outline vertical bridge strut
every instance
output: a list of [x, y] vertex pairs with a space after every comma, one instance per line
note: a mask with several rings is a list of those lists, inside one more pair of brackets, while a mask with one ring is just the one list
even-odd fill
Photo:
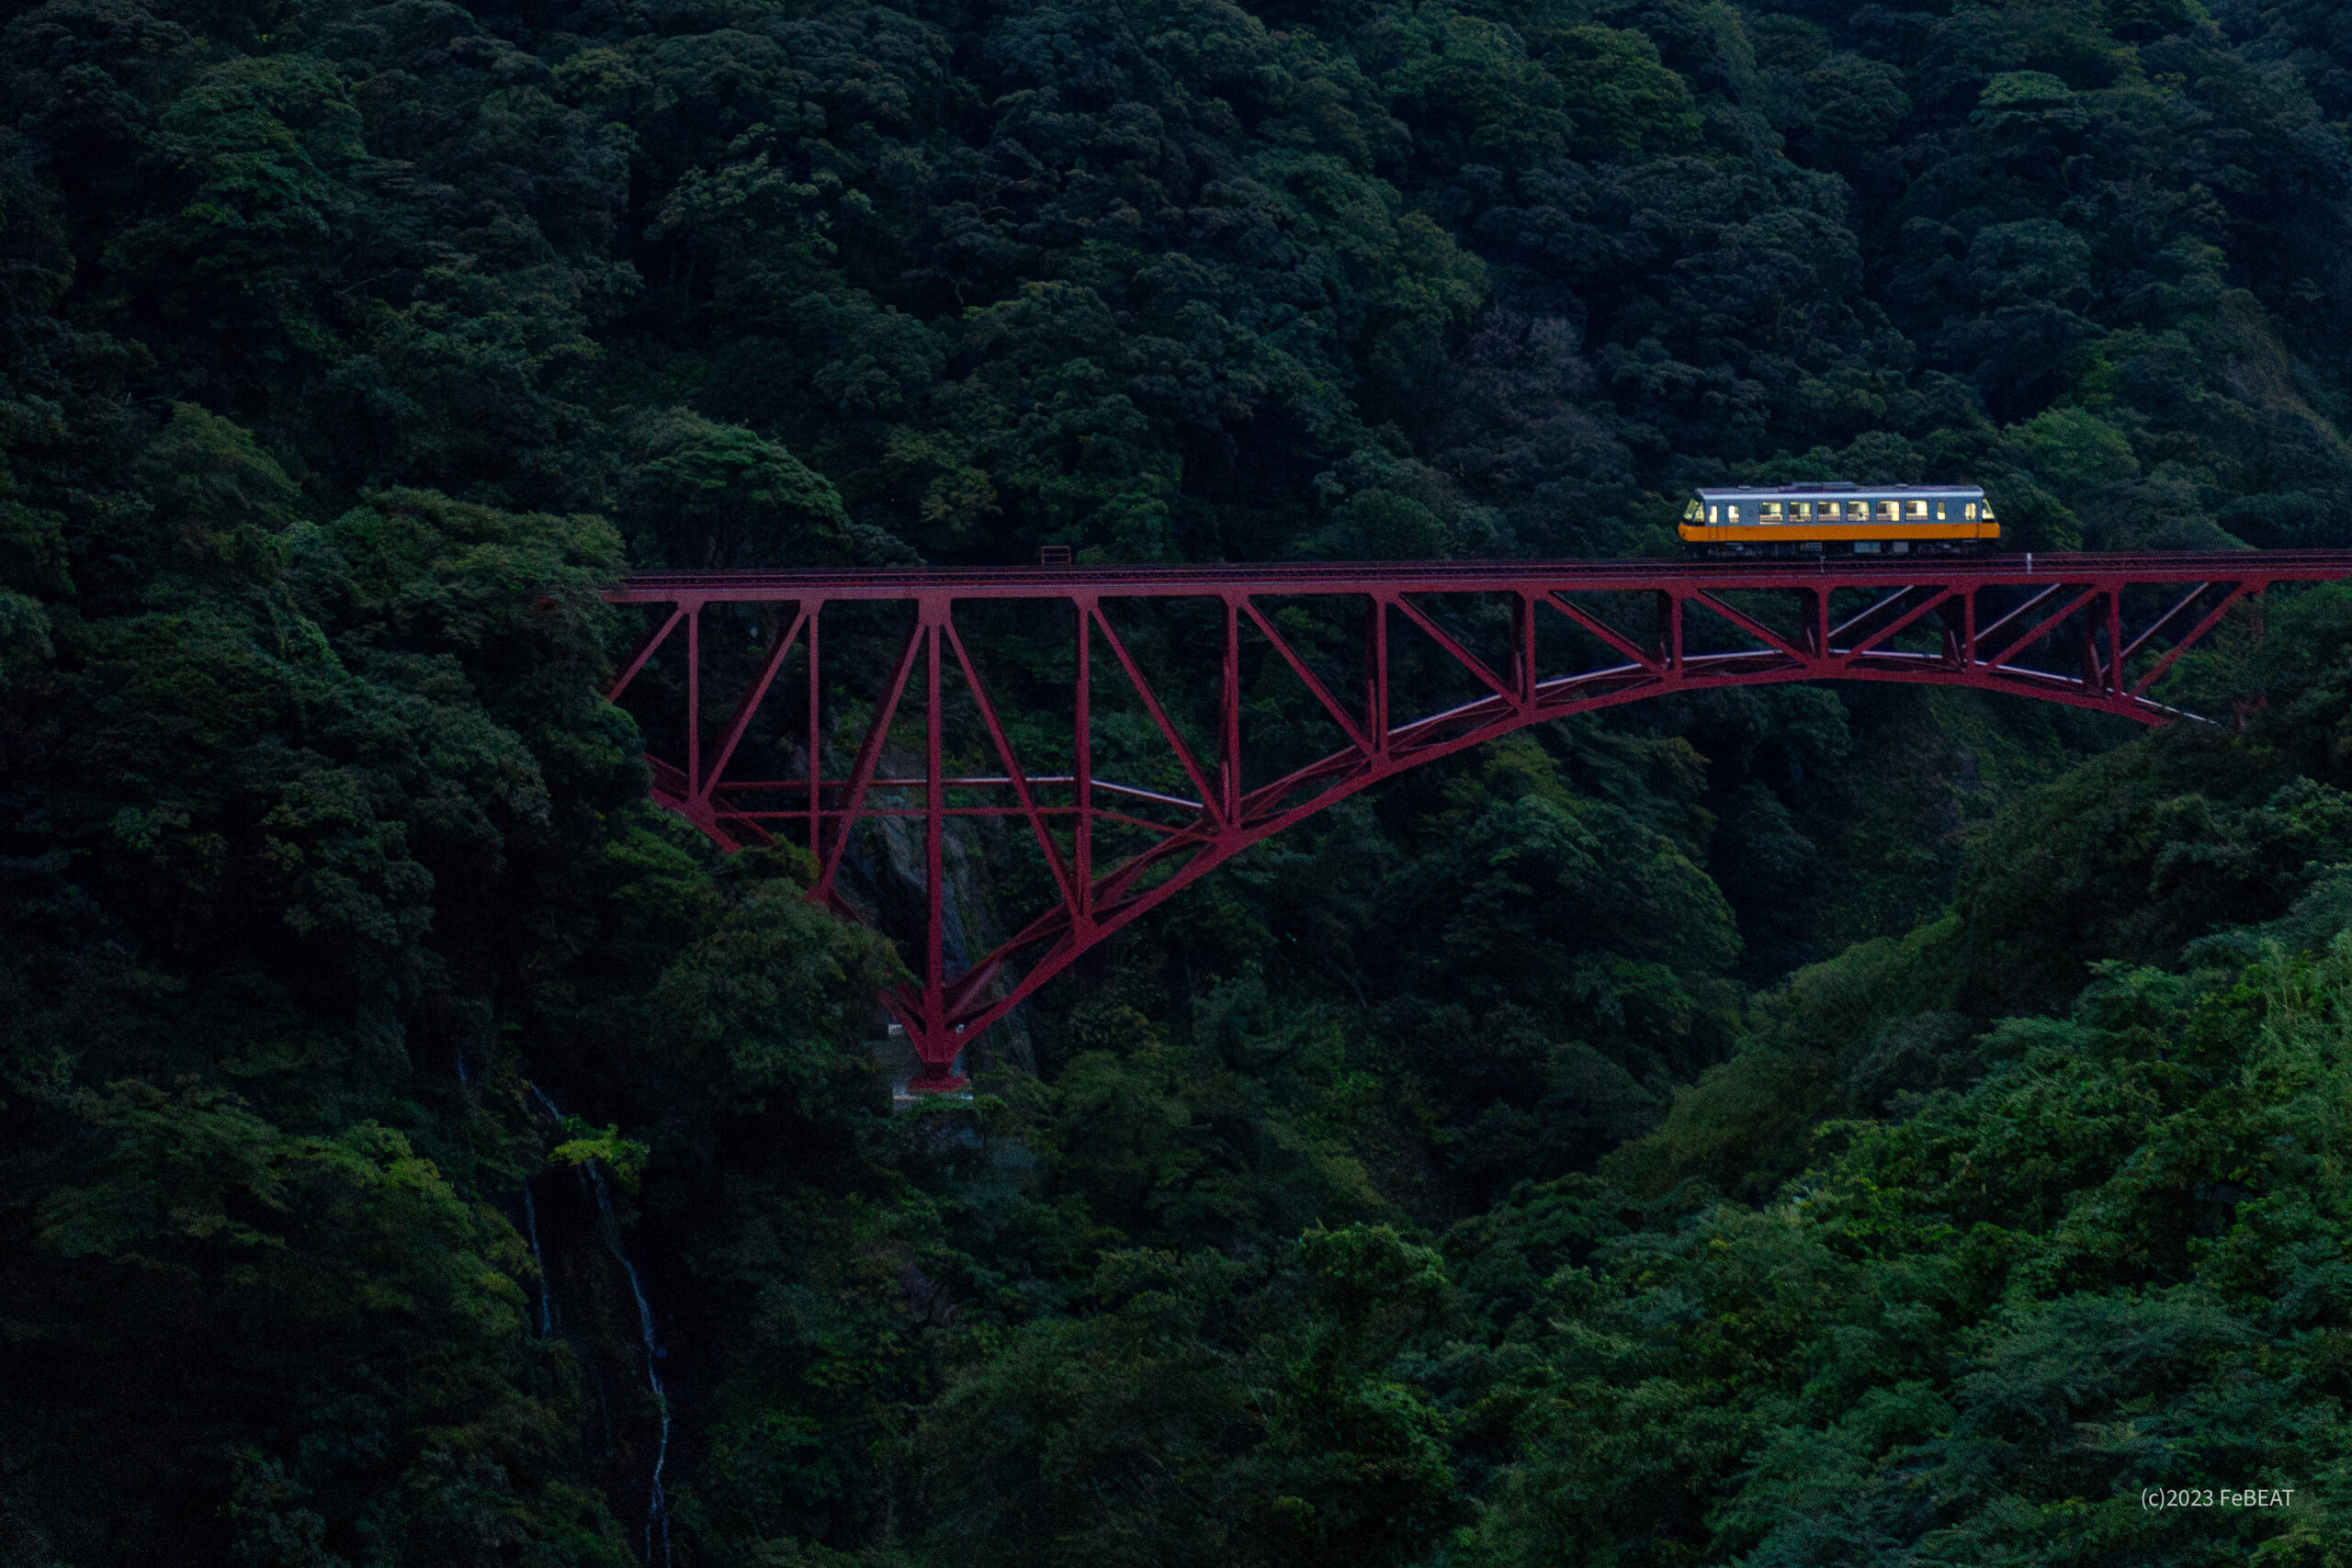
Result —
[[[814, 858], [813, 900], [896, 936], [910, 974], [883, 998], [923, 1063], [916, 1089], [960, 1088], [962, 1049], [1079, 956], [1244, 849], [1385, 778], [1535, 723], [1645, 698], [1738, 685], [1829, 679], [1926, 682], [2007, 692], [2154, 723], [2186, 716], [2149, 692], [2236, 606], [2276, 584], [2352, 578], [2352, 552], [2245, 552], [2222, 555], [1938, 558], [1824, 563], [1515, 562], [650, 574], [633, 578], [607, 596], [648, 610], [647, 629], [607, 695], [630, 701], [648, 734], [654, 797], [727, 849], [789, 841]], [[992, 896], [1033, 896], [1044, 908], [980, 952], [972, 901], [951, 894], [982, 857]]]

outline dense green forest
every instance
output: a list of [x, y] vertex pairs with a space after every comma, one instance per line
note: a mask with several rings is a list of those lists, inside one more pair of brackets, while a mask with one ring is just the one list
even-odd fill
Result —
[[[597, 694], [635, 632], [599, 592], [630, 567], [1013, 562], [1057, 543], [1093, 561], [1663, 554], [1686, 486], [1810, 478], [1983, 482], [2027, 549], [2352, 546], [2352, 20], [2324, 0], [8, 0], [0, 30], [0, 1565], [699, 1565], [719, 1568], [2352, 1563], [2352, 592], [2282, 593], [2176, 677], [2177, 700], [2246, 721], [2150, 731], [2017, 700], [1916, 688], [1753, 688], [1548, 725], [1330, 811], [1185, 894], [1036, 1000], [979, 1058], [976, 1098], [896, 1111], [873, 1045], [887, 945], [806, 904], [804, 856], [715, 851], [650, 805], [639, 728]], [[2147, 1487], [2294, 1489], [2281, 1506], [2143, 1507]]]

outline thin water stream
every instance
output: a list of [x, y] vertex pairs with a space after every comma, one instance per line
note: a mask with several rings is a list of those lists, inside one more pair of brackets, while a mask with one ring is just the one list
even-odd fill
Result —
[[[597, 1203], [607, 1247], [628, 1280], [638, 1310], [641, 1339], [647, 1357], [647, 1376], [659, 1413], [659, 1440], [651, 1472], [643, 1556], [650, 1568], [658, 1559], [664, 1568], [671, 1568], [672, 1553], [663, 1476], [673, 1421], [661, 1368], [668, 1354], [659, 1339], [655, 1317], [639, 1271], [621, 1244], [619, 1224], [611, 1205], [607, 1178], [600, 1163], [591, 1159], [582, 1168], [583, 1179]], [[559, 1127], [565, 1117], [545, 1091], [526, 1079], [526, 1088]], [[526, 1184], [526, 1216], [531, 1216], [535, 1256], [537, 1252], [536, 1222]], [[543, 1325], [552, 1325], [546, 1315], [546, 1297], [543, 1291]]]
[[539, 1337], [546, 1339], [554, 1336], [551, 1286], [537, 1226], [535, 1203], [527, 1178], [523, 1184], [523, 1197], [526, 1214], [527, 1237], [540, 1282], [539, 1300], [540, 1310]]
[[639, 1311], [641, 1334], [647, 1353], [647, 1373], [659, 1409], [660, 1437], [651, 1474], [646, 1536], [646, 1562], [652, 1563], [657, 1538], [664, 1568], [668, 1568], [671, 1559], [668, 1520], [662, 1478], [672, 1430], [672, 1415], [660, 1367], [667, 1353], [658, 1339], [654, 1316], [638, 1271], [620, 1246], [618, 1224], [612, 1213], [605, 1174], [593, 1160], [586, 1168], [605, 1224], [606, 1246], [628, 1277]]

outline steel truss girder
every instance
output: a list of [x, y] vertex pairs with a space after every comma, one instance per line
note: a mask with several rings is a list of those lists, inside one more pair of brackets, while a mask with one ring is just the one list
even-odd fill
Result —
[[[924, 1067], [917, 1089], [956, 1089], [962, 1048], [1092, 947], [1250, 846], [1382, 780], [1532, 724], [1652, 697], [1747, 684], [1829, 680], [1918, 682], [2010, 693], [2158, 724], [2183, 716], [2147, 693], [2233, 607], [2277, 584], [2352, 578], [2352, 552], [2249, 552], [2218, 556], [2055, 556], [1819, 564], [1530, 562], [656, 574], [635, 577], [607, 597], [660, 612], [607, 694], [616, 701], [664, 650], [683, 653], [684, 761], [650, 758], [654, 797], [729, 850], [789, 834], [816, 857], [811, 900], [857, 919], [839, 883], [856, 825], [893, 816], [921, 820], [925, 905], [921, 950], [883, 1003], [906, 1030]], [[956, 621], [957, 604], [985, 599], [1067, 604], [1079, 629], [1066, 707], [1071, 772], [1029, 773]], [[1054, 902], [1021, 930], [951, 976], [945, 946], [944, 849], [951, 818], [1018, 818], [1035, 840], [1056, 890]], [[1213, 600], [1224, 619], [1212, 754], [1186, 737], [1104, 607], [1105, 600]], [[914, 619], [873, 699], [846, 778], [823, 778], [824, 612], [873, 602], [911, 604]], [[1255, 788], [1243, 785], [1241, 634], [1245, 626], [1297, 682], [1347, 744]], [[1191, 798], [1094, 777], [1094, 647], [1113, 654], [1104, 678], [1125, 682], [1193, 793]], [[1274, 597], [1368, 604], [1360, 705], [1337, 694], [1261, 604]], [[796, 648], [806, 663], [805, 778], [781, 781], [729, 780], [729, 766]], [[767, 604], [771, 631], [754, 673], [706, 743], [702, 617], [714, 605]], [[1481, 694], [1445, 709], [1396, 720], [1394, 635], [1405, 628]], [[1448, 627], [1431, 599], [1461, 594], [1506, 598], [1512, 611], [1510, 658], [1499, 669]], [[942, 679], [960, 676], [995, 764], [978, 775], [946, 771]], [[921, 776], [876, 778], [910, 686], [922, 692]], [[1544, 672], [1538, 632], [1549, 629], [1599, 659]], [[1098, 864], [1098, 829], [1144, 829], [1153, 841]], [[1870, 590], [1868, 607], [1832, 623], [1833, 593]], [[2072, 671], [2022, 660], [2052, 647], [2071, 650]], [[2126, 637], [2126, 601], [2163, 604]], [[1939, 648], [1896, 647], [1933, 629]]]

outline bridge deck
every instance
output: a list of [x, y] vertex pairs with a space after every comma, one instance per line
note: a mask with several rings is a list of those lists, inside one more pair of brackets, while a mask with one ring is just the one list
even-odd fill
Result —
[[1401, 592], [1503, 592], [1537, 580], [1566, 588], [1623, 589], [1662, 580], [1740, 587], [1880, 586], [1967, 580], [1996, 585], [2122, 576], [2140, 582], [2180, 582], [2256, 574], [2277, 581], [2325, 581], [2352, 576], [2352, 550], [2125, 554], [2078, 552], [1975, 556], [1905, 556], [1871, 559], [1707, 561], [1680, 558], [1272, 563], [922, 569], [673, 571], [633, 574], [614, 597], [630, 603], [910, 600], [947, 589], [957, 598], [1212, 597], [1237, 592], [1268, 594], [1341, 593], [1380, 588]]

